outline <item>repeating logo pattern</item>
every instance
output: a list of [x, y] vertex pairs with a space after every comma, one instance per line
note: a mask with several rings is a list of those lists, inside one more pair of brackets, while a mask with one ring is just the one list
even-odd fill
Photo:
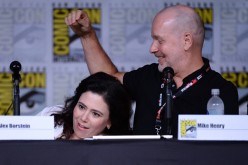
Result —
[[87, 12], [91, 20], [92, 24], [103, 47], [120, 71], [130, 71], [146, 64], [157, 62], [157, 59], [148, 52], [152, 41], [151, 34], [151, 26], [153, 18], [158, 11], [165, 7], [176, 4], [184, 4], [193, 7], [203, 20], [206, 32], [203, 53], [204, 56], [210, 59], [212, 68], [221, 73], [224, 78], [235, 84], [238, 88], [239, 96], [240, 114], [247, 114], [248, 86], [248, 79], [247, 66], [248, 58], [247, 54], [248, 32], [248, 0], [239, 0], [239, 4], [234, 0], [225, 1], [217, 0], [171, 0], [167, 1], [163, 0], [152, 1], [148, 0], [89, 0], [82, 1], [74, 0], [67, 1], [55, 0], [17, 0], [13, 1], [5, 0], [0, 0], [0, 114], [12, 114], [12, 109], [8, 110], [13, 98], [13, 93], [12, 74], [9, 68], [9, 64], [15, 60], [20, 61], [24, 69], [21, 71], [22, 81], [20, 85], [21, 105], [21, 114], [30, 115], [35, 114], [47, 106], [64, 103], [64, 99], [72, 94], [79, 82], [89, 74], [86, 64], [80, 40], [64, 23], [64, 18], [73, 10], [79, 9]]

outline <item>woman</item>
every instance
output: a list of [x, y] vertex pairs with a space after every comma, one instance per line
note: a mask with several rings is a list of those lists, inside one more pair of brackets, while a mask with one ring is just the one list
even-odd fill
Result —
[[[87, 138], [98, 135], [125, 135], [130, 134], [130, 126], [129, 121], [131, 109], [131, 102], [129, 97], [121, 83], [115, 78], [107, 74], [102, 72], [97, 73], [92, 75], [81, 81], [78, 87], [77, 87], [73, 96], [65, 100], [65, 105], [62, 107], [51, 107], [45, 108], [45, 111], [49, 110], [50, 112], [53, 111], [52, 115], [54, 116], [55, 124], [55, 128], [58, 128], [62, 126], [62, 130], [56, 138], [59, 139], [80, 139]], [[54, 113], [60, 109], [62, 109], [62, 111]]]

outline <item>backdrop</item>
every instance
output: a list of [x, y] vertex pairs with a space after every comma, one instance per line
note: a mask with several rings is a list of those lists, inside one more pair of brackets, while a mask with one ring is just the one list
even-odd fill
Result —
[[238, 87], [239, 95], [240, 114], [246, 114], [247, 109], [248, 89], [248, 74], [247, 70], [248, 58], [247, 52], [248, 48], [248, 0], [242, 0], [147, 0], [66, 0], [0, 0], [0, 114], [4, 114], [13, 115], [13, 110], [7, 111], [12, 102], [13, 92], [12, 73], [9, 68], [11, 62], [15, 60], [19, 61], [22, 65], [20, 89], [21, 115], [35, 115], [45, 107], [58, 104], [63, 104], [66, 97], [71, 96], [79, 82], [89, 74], [80, 42], [76, 35], [65, 25], [64, 19], [71, 10], [80, 9], [85, 11], [89, 14], [91, 21], [104, 48], [118, 68], [122, 71], [128, 71], [139, 67], [149, 63], [156, 62], [154, 56], [149, 53], [149, 47], [151, 43], [150, 31], [151, 27], [151, 22], [155, 14], [164, 7], [179, 3], [185, 4], [193, 7], [201, 17], [205, 25], [206, 35], [203, 53], [211, 62], [212, 68], [221, 73], [224, 78], [232, 82]]

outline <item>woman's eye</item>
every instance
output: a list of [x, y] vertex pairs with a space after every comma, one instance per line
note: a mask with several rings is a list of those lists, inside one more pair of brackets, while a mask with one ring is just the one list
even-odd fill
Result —
[[85, 106], [84, 106], [80, 104], [78, 105], [80, 109], [85, 109]]
[[100, 117], [101, 115], [100, 114], [96, 112], [92, 112], [94, 117]]

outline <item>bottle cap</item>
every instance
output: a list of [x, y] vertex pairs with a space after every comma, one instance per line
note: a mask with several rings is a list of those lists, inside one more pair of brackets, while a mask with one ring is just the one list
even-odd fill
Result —
[[212, 89], [211, 92], [212, 95], [219, 95], [220, 91], [219, 93], [219, 89]]

